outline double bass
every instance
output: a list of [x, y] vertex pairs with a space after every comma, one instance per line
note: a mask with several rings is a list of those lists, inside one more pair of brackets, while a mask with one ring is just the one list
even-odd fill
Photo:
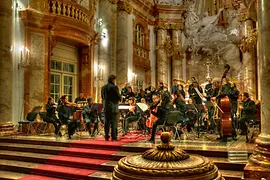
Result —
[[[221, 137], [225, 137], [232, 136], [232, 127], [231, 110], [231, 105], [230, 100], [228, 96], [225, 96], [220, 98], [220, 107], [222, 111], [220, 119], [220, 133]], [[226, 78], [227, 75], [230, 69], [230, 67], [227, 63], [225, 66], [225, 70], [221, 79], [221, 83], [219, 91], [219, 96], [222, 91], [222, 82], [224, 78]]]

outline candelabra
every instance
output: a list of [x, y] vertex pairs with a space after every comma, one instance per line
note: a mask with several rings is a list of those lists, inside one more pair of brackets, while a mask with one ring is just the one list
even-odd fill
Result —
[[97, 71], [95, 78], [96, 82], [97, 81], [103, 80], [104, 76], [103, 78], [104, 74], [104, 69], [106, 68], [102, 65], [98, 65], [96, 69]]
[[29, 61], [30, 51], [27, 47], [21, 46], [19, 50], [20, 53], [19, 58], [20, 56], [20, 60], [18, 64], [18, 69], [22, 68], [26, 68], [29, 64]]

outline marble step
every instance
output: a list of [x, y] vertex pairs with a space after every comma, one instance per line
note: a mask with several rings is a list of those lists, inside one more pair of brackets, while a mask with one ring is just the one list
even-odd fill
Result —
[[35, 179], [31, 178], [28, 178], [28, 176], [27, 178], [28, 174], [13, 172], [9, 171], [0, 171], [0, 180], [17, 180], [24, 177], [25, 178], [29, 180], [31, 179], [32, 180], [37, 179], [36, 180], [38, 179], [36, 178], [43, 180], [63, 180], [65, 179], [55, 178], [54, 178], [46, 176], [37, 175], [33, 178]]
[[[30, 162], [45, 163], [47, 163], [59, 165], [65, 165], [75, 167], [83, 167], [85, 168], [90, 167], [94, 169], [109, 171], [113, 171], [113, 167], [120, 158], [130, 155], [134, 155], [134, 153], [126, 152], [119, 151], [112, 155], [113, 156], [115, 161], [107, 161], [112, 163], [103, 163], [95, 164], [92, 162], [96, 159], [94, 158], [88, 158], [74, 157], [70, 158], [70, 156], [57, 156], [48, 154], [34, 153], [26, 152], [10, 151], [0, 150], [0, 159], [14, 160]], [[211, 160], [216, 164], [219, 169], [236, 170], [242, 171], [245, 167], [245, 163], [234, 163], [230, 162], [227, 158], [216, 158], [210, 157], [210, 161]], [[100, 162], [100, 158], [96, 160]]]
[[[243, 172], [239, 171], [220, 170], [220, 171], [225, 179], [228, 180], [242, 180]], [[112, 172], [100, 171], [98, 171], [88, 176], [90, 178], [88, 179], [103, 180], [111, 180], [112, 176]]]
[[[93, 173], [98, 171], [96, 170], [91, 170], [87, 169], [70, 167], [54, 165], [41, 164], [37, 163], [29, 162], [25, 162], [10, 160], [0, 160], [0, 170], [3, 171], [8, 171], [26, 174], [31, 174], [44, 176], [57, 178], [66, 179], [77, 179], [88, 179], [88, 175], [92, 174]], [[90, 178], [94, 180], [96, 179], [92, 178]], [[27, 178], [25, 179], [29, 179], [31, 178]]]
[[109, 141], [105, 143], [105, 141], [102, 141], [98, 142], [94, 140], [92, 141], [88, 139], [83, 140], [77, 139], [72, 140], [61, 138], [55, 138], [54, 136], [48, 137], [47, 136], [42, 139], [41, 140], [39, 135], [38, 138], [37, 138], [25, 136], [17, 136], [13, 137], [0, 137], [0, 142], [13, 143], [31, 144], [36, 145], [54, 146], [65, 147], [76, 147], [80, 148], [97, 149], [105, 149], [116, 150], [120, 150], [120, 146], [118, 142], [113, 142]]
[[74, 157], [58, 155], [57, 156], [53, 155], [44, 154], [32, 153], [24, 152], [20, 152], [4, 151], [0, 150], [0, 159], [7, 160], [13, 160], [25, 162], [30, 162], [44, 164], [50, 164], [64, 166], [72, 167], [89, 169], [93, 169], [107, 171], [113, 171], [114, 166], [117, 164], [117, 161], [111, 161], [100, 159], [88, 158]]
[[34, 145], [28, 144], [21, 144], [15, 143], [17, 144], [11, 143], [5, 143], [1, 142], [0, 145], [0, 150], [12, 151], [27, 152], [44, 154], [55, 155], [59, 155], [59, 154], [68, 156], [81, 157], [90, 157], [103, 159], [116, 160], [120, 159], [123, 156], [117, 156], [119, 155], [115, 153], [118, 151], [108, 150], [92, 149], [80, 148], [76, 148], [70, 147], [66, 148], [55, 146]]

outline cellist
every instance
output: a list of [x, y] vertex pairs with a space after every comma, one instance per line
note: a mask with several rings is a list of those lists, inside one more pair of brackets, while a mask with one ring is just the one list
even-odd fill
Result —
[[[149, 107], [152, 111], [157, 112], [158, 105], [160, 104], [160, 95], [158, 94], [153, 94], [152, 97], [153, 104]], [[154, 122], [158, 119], [155, 115], [151, 113], [147, 120], [146, 121], [146, 128], [147, 126], [150, 130], [152, 127]]]

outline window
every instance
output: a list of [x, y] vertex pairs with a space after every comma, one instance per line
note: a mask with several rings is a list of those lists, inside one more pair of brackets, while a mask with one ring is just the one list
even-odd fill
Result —
[[50, 79], [50, 96], [53, 97], [56, 102], [57, 102], [61, 95], [67, 95], [68, 97], [69, 102], [72, 102], [75, 97], [75, 93], [76, 83], [75, 84], [76, 76], [76, 65], [72, 63], [65, 62], [53, 60], [51, 60], [50, 63], [51, 70]]
[[144, 36], [145, 38], [144, 34], [143, 29], [141, 25], [137, 24], [136, 26], [135, 33], [135, 40], [136, 44], [141, 46], [144, 47]]
[[139, 24], [138, 23], [135, 27], [135, 42], [138, 46], [135, 49], [135, 53], [136, 55], [141, 57], [146, 58], [146, 50], [144, 49], [145, 45], [145, 38], [144, 31], [143, 27]]

